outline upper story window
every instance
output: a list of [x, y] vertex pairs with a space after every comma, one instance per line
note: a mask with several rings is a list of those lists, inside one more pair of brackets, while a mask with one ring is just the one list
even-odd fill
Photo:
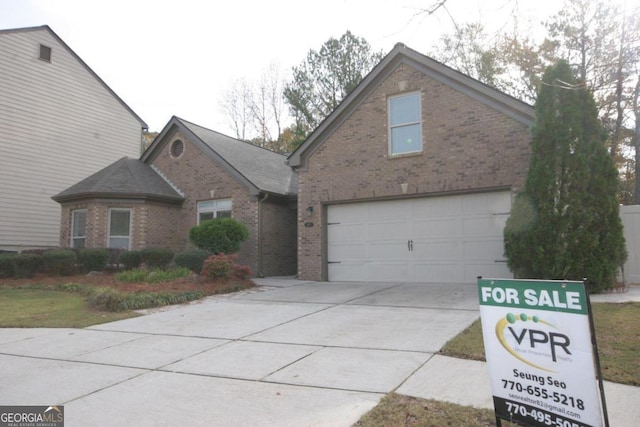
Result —
[[79, 210], [73, 210], [72, 213], [71, 248], [85, 248], [86, 242], [86, 229], [87, 209], [81, 209]]
[[202, 201], [198, 202], [198, 224], [204, 221], [209, 220], [216, 218], [220, 218], [231, 217], [232, 209], [232, 199], [222, 199], [220, 200], [214, 200]]
[[421, 111], [421, 96], [420, 92], [406, 94], [390, 97], [388, 100], [388, 105], [389, 137], [390, 141], [389, 152], [392, 155], [420, 152], [422, 151], [422, 134]]
[[109, 209], [108, 248], [130, 249], [131, 243], [131, 209]]
[[171, 155], [175, 158], [177, 158], [181, 156], [184, 151], [184, 143], [180, 140], [176, 140], [172, 143], [171, 148]]
[[39, 55], [39, 59], [43, 60], [47, 62], [51, 62], [51, 57], [52, 51], [51, 47], [46, 46], [41, 44], [40, 47]]

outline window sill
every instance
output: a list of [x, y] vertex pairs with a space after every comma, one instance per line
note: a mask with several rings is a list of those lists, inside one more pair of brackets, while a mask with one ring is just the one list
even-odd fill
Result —
[[397, 154], [388, 154], [387, 157], [389, 159], [396, 159], [410, 157], [420, 156], [424, 154], [424, 151], [418, 151], [416, 152], [405, 153]]

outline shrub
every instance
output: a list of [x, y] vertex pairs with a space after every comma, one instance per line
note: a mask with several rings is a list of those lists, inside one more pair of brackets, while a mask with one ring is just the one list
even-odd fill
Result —
[[166, 268], [172, 260], [174, 255], [173, 250], [166, 248], [145, 248], [140, 251], [141, 259], [143, 263], [147, 265], [148, 268]]
[[249, 237], [249, 232], [246, 226], [240, 222], [232, 218], [218, 218], [201, 223], [191, 228], [189, 233], [189, 237], [192, 243], [197, 247], [215, 254], [222, 253], [236, 253], [240, 248], [240, 244]]
[[204, 261], [203, 267], [201, 274], [209, 278], [227, 278], [231, 277], [234, 269], [235, 254], [226, 255], [222, 253], [215, 255], [211, 256]]
[[107, 249], [101, 248], [96, 248], [94, 249], [84, 249], [80, 251], [79, 256], [79, 260], [83, 267], [87, 271], [103, 271], [106, 267], [110, 257], [110, 253]]
[[205, 260], [201, 274], [211, 279], [220, 278], [234, 278], [242, 280], [245, 280], [252, 276], [252, 271], [250, 267], [245, 265], [236, 265], [235, 262], [236, 254], [225, 255], [224, 253], [211, 256]]
[[77, 258], [76, 254], [73, 250], [65, 249], [56, 249], [45, 252], [42, 257], [44, 265], [44, 270], [46, 274], [64, 276], [71, 275], [75, 270], [75, 265]]
[[14, 278], [28, 278], [33, 276], [38, 269], [42, 266], [43, 262], [43, 256], [34, 254], [19, 254], [12, 257], [11, 258], [13, 268]]
[[246, 265], [235, 265], [234, 268], [234, 277], [235, 277], [240, 280], [244, 280], [248, 279], [252, 277], [253, 273], [250, 267]]
[[125, 270], [129, 270], [134, 269], [139, 267], [142, 261], [140, 251], [124, 251], [119, 255], [117, 260], [119, 264], [123, 264]]
[[202, 270], [204, 262], [211, 254], [205, 250], [199, 249], [192, 249], [180, 252], [176, 255], [174, 261], [177, 266], [187, 268], [196, 273], [199, 274]]
[[8, 254], [0, 254], [0, 278], [9, 278], [14, 276], [14, 270], [11, 258], [17, 254], [12, 254], [6, 253]]

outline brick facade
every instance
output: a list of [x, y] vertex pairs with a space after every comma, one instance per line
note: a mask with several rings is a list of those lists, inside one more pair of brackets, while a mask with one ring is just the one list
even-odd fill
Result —
[[[400, 64], [361, 102], [341, 124], [327, 136], [299, 169], [298, 226], [298, 274], [301, 279], [323, 280], [323, 253], [326, 249], [326, 235], [322, 228], [327, 205], [335, 202], [435, 195], [450, 192], [466, 192], [495, 188], [510, 188], [515, 191], [522, 187], [526, 178], [529, 159], [530, 130], [528, 126], [447, 85], [440, 82], [405, 64]], [[423, 152], [397, 156], [389, 156], [387, 101], [390, 96], [417, 91], [421, 92], [422, 114]], [[314, 212], [309, 219], [306, 215], [306, 209], [311, 206]], [[402, 192], [401, 183], [408, 183], [406, 194]], [[304, 225], [308, 222], [315, 223], [311, 228]]]
[[[237, 263], [249, 265], [256, 275], [291, 275], [296, 273], [296, 202], [273, 195], [266, 197], [250, 196], [247, 188], [243, 185], [223, 167], [213, 160], [179, 131], [174, 131], [166, 136], [166, 143], [161, 146], [151, 161], [154, 168], [184, 194], [185, 201], [180, 205], [159, 203], [141, 199], [86, 199], [79, 203], [63, 203], [60, 242], [63, 247], [70, 247], [72, 211], [76, 209], [87, 209], [87, 247], [108, 247], [108, 226], [109, 208], [131, 208], [131, 249], [141, 249], [145, 247], [167, 247], [177, 252], [192, 246], [188, 238], [189, 231], [197, 222], [197, 205], [199, 201], [226, 199], [232, 199], [232, 217], [246, 225], [249, 231], [249, 238], [242, 245], [238, 255]], [[184, 150], [177, 158], [171, 154], [172, 142], [179, 139], [184, 143]]]

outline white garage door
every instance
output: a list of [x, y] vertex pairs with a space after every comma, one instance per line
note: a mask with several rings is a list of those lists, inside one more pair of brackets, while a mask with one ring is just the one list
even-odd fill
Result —
[[416, 282], [473, 283], [478, 276], [502, 278], [511, 278], [503, 252], [503, 230], [510, 211], [511, 203], [511, 192], [498, 192], [401, 200], [332, 205], [328, 207], [328, 277], [330, 281], [371, 281], [384, 282], [393, 281]]

